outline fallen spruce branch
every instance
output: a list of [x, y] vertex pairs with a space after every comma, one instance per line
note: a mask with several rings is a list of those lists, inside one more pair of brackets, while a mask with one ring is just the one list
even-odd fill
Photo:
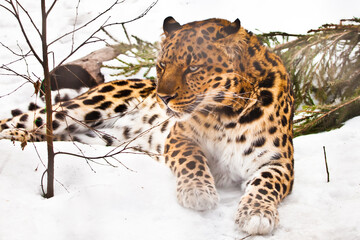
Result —
[[295, 136], [298, 136], [307, 134], [320, 132], [328, 130], [339, 127], [347, 120], [360, 115], [360, 95], [354, 98], [346, 101], [338, 105], [328, 107], [328, 111], [324, 113], [322, 112], [318, 112], [314, 111], [313, 114], [319, 114], [318, 116], [316, 115], [311, 120], [311, 115], [307, 117], [303, 117], [309, 119], [305, 123], [301, 122], [295, 122], [294, 128], [294, 132]]

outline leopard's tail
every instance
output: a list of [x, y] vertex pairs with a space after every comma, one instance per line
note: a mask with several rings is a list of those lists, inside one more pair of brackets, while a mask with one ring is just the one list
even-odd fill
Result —
[[[77, 141], [85, 143], [95, 143], [94, 139], [100, 139], [99, 143], [115, 146], [134, 142], [133, 146], [139, 150], [162, 152], [164, 140], [172, 124], [171, 120], [166, 114], [162, 106], [158, 103], [155, 90], [155, 84], [152, 80], [136, 79], [130, 79], [126, 80], [118, 80], [102, 84], [91, 89], [85, 93], [73, 99], [55, 104], [53, 108], [52, 118], [53, 136], [54, 141]], [[0, 139], [10, 139], [18, 141], [44, 141], [46, 138], [46, 108], [40, 108], [25, 113], [21, 113], [11, 118], [0, 120]]]

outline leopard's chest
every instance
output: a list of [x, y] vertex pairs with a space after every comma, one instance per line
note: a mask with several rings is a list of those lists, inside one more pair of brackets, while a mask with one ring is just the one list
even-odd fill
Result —
[[240, 185], [248, 180], [259, 168], [261, 166], [269, 161], [269, 155], [274, 151], [273, 146], [263, 135], [259, 134], [261, 132], [259, 126], [262, 124], [258, 123], [257, 124], [245, 126], [240, 126], [230, 129], [223, 128], [203, 129], [197, 137], [195, 137], [197, 141], [207, 158], [211, 172], [215, 179], [217, 186], [223, 186]]

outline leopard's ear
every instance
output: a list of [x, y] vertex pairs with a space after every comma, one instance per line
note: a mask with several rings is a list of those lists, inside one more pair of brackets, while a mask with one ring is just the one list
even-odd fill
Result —
[[173, 17], [169, 16], [164, 20], [163, 27], [164, 32], [166, 36], [168, 36], [177, 30], [181, 29], [181, 26]]
[[241, 26], [240, 20], [238, 18], [233, 22], [231, 23], [227, 26], [223, 28], [224, 32], [228, 35], [230, 35], [238, 32]]

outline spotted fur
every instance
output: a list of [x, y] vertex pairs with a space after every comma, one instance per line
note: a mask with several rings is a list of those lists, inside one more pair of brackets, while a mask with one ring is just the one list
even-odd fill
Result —
[[[126, 145], [137, 150], [144, 151], [158, 158], [163, 151], [163, 142], [171, 126], [171, 120], [162, 109], [162, 104], [158, 104], [156, 100], [155, 82], [151, 80], [137, 79], [129, 79], [127, 80], [120, 80], [102, 84], [71, 100], [57, 103], [53, 107], [53, 117], [52, 127], [55, 141], [77, 141], [90, 144], [104, 144], [108, 146], [117, 146]], [[4, 138], [21, 141], [44, 141], [46, 138], [46, 112], [45, 108], [40, 108], [33, 111], [22, 113], [14, 117], [0, 121], [0, 127], [1, 129], [0, 138]], [[157, 131], [150, 131], [148, 130], [155, 127]]]
[[[54, 139], [59, 140], [75, 140], [86, 141], [81, 136], [89, 134], [89, 125], [92, 129], [117, 128], [116, 141], [108, 135], [98, 132], [108, 145], [115, 145], [139, 135], [143, 141], [133, 143], [134, 148], [145, 151], [159, 153], [173, 172], [177, 180], [177, 196], [179, 203], [185, 207], [200, 210], [213, 209], [218, 203], [220, 198], [215, 187], [226, 186], [234, 186], [243, 187], [244, 193], [240, 200], [235, 220], [240, 229], [251, 234], [269, 234], [279, 222], [277, 207], [283, 198], [291, 192], [294, 176], [293, 148], [292, 139], [293, 96], [288, 75], [280, 59], [260, 43], [256, 36], [242, 28], [239, 20], [232, 22], [220, 19], [211, 19], [181, 25], [171, 17], [164, 20], [164, 37], [162, 41], [157, 66], [157, 82], [137, 79], [121, 80], [103, 84], [74, 99], [56, 104], [53, 116]], [[38, 109], [0, 122], [1, 137], [17, 140], [44, 140], [45, 132], [45, 109]], [[155, 128], [150, 131], [143, 131], [150, 128]]]

